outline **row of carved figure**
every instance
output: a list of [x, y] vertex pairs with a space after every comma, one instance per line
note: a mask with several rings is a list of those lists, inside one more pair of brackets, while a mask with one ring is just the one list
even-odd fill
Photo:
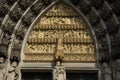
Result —
[[42, 19], [41, 17], [40, 24], [55, 24], [53, 25], [58, 24], [79, 24], [83, 25], [83, 23], [81, 19], [82, 18], [77, 17], [79, 18], [71, 17], [73, 18], [68, 17], [62, 18], [64, 17], [49, 17], [51, 18], [47, 17], [43, 17]]
[[[63, 44], [63, 52], [66, 53], [74, 53], [87, 54], [93, 54], [94, 52], [94, 46], [91, 44], [85, 44], [87, 45], [79, 44], [75, 45], [77, 44], [67, 44], [69, 45]], [[26, 47], [25, 51], [27, 51], [24, 53], [54, 53], [56, 49], [57, 46], [54, 44], [27, 44]]]
[[49, 54], [41, 54], [43, 55], [39, 54], [33, 54], [35, 53], [31, 54], [27, 54], [26, 52], [24, 62], [29, 63], [37, 63], [46, 62], [50, 62], [54, 60], [54, 58], [53, 54], [47, 55]]
[[30, 33], [32, 34], [28, 37], [31, 38], [58, 38], [59, 37], [59, 33], [61, 33], [63, 38], [90, 38], [90, 36], [87, 31], [86, 31], [80, 30], [82, 31], [78, 30], [80, 31], [76, 30], [66, 30], [62, 31], [54, 30], [42, 31], [40, 30], [36, 31], [38, 30], [34, 30]]
[[[50, 55], [46, 54], [33, 54], [35, 53], [31, 54], [27, 54], [26, 52], [24, 62], [31, 63], [35, 63], [48, 62], [54, 61], [55, 59], [53, 54], [48, 54]], [[91, 55], [87, 54], [89, 55], [85, 54], [80, 55], [82, 54], [79, 55], [79, 54], [72, 55], [68, 54], [67, 55], [61, 54], [62, 56], [60, 57], [63, 57], [64, 55], [63, 61], [66, 62], [95, 62], [95, 58], [94, 54], [89, 54]]]
[[69, 7], [63, 4], [59, 4], [54, 6], [53, 5], [52, 9], [49, 9], [51, 10], [47, 13], [54, 12], [73, 12], [73, 10]]

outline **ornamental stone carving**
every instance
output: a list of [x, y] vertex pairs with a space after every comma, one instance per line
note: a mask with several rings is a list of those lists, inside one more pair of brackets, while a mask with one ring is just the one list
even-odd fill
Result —
[[97, 0], [93, 0], [91, 1], [91, 5], [93, 5], [96, 9], [100, 9], [104, 2], [101, 0], [99, 0], [95, 1]]
[[17, 43], [17, 39], [16, 42], [15, 41], [13, 47], [10, 58], [12, 62], [14, 60], [18, 62], [20, 61], [20, 55], [22, 42], [19, 41], [19, 39]]
[[102, 19], [105, 20], [106, 20], [111, 17], [112, 13], [111, 12], [106, 5], [105, 3], [100, 10], [99, 12]]
[[21, 79], [21, 74], [19, 66], [18, 68], [18, 63], [15, 61], [13, 61], [10, 66], [8, 73], [7, 78], [6, 80], [21, 80], [20, 77]]
[[91, 8], [90, 14], [88, 16], [89, 22], [90, 20], [91, 25], [96, 26], [99, 22], [100, 21], [98, 15], [93, 8], [92, 10]]
[[116, 80], [120, 80], [120, 59], [117, 59], [116, 62]]
[[80, 0], [71, 0], [71, 1], [75, 6], [78, 5], [79, 1]]
[[51, 0], [42, 0], [45, 5], [47, 5], [51, 3]]
[[2, 57], [0, 57], [0, 80], [4, 80], [5, 71], [4, 58]]
[[16, 22], [20, 19], [21, 15], [21, 12], [19, 8], [15, 11], [12, 11], [10, 14], [11, 21], [12, 19], [15, 23]]
[[102, 80], [112, 80], [111, 77], [111, 72], [110, 68], [109, 68], [107, 63], [105, 62], [103, 62], [102, 67]]
[[66, 80], [66, 74], [65, 67], [62, 65], [61, 65], [59, 61], [56, 63], [56, 65], [53, 70], [53, 80]]
[[63, 46], [61, 45], [63, 45], [61, 37], [61, 32], [59, 35], [57, 46], [56, 54], [55, 55], [56, 61], [60, 61], [58, 62], [62, 63], [64, 57]]
[[[113, 1], [112, 3], [113, 3], [113, 10], [115, 12], [115, 14], [120, 15], [120, 1], [118, 0], [116, 1], [115, 2]], [[114, 3], [113, 2], [114, 2]]]
[[104, 38], [106, 35], [105, 28], [104, 30], [101, 26], [101, 23], [97, 24], [97, 27], [94, 28], [96, 29], [94, 29], [97, 36], [95, 36], [99, 39]]
[[108, 32], [111, 34], [109, 35], [114, 35], [117, 31], [118, 33], [119, 27], [119, 25], [115, 24], [115, 22], [114, 18], [111, 18], [109, 19], [105, 22], [107, 26]]
[[[90, 35], [89, 36], [89, 32], [86, 27], [86, 26], [83, 21], [79, 14], [73, 10], [73, 9], [68, 6], [67, 6], [64, 4], [60, 3], [60, 4], [52, 6], [52, 8], [47, 11], [45, 15], [41, 17], [39, 21], [36, 21], [39, 23], [36, 23], [28, 38], [25, 50], [25, 62], [41, 62], [41, 61], [45, 62], [55, 61], [60, 61], [60, 63], [64, 61], [67, 62], [94, 62], [95, 58], [94, 54], [94, 50], [93, 41]], [[46, 58], [45, 56], [46, 54]], [[29, 21], [29, 18], [28, 19]]]
[[3, 58], [7, 58], [7, 57], [8, 53], [7, 55], [8, 51], [8, 46], [4, 44], [1, 44], [0, 47], [0, 56], [5, 57]]
[[10, 42], [11, 38], [9, 34], [4, 34], [2, 39], [1, 40], [0, 51], [0, 55], [5, 58], [7, 58], [7, 57], [8, 53], [7, 55], [8, 51], [8, 47], [11, 41]]
[[88, 14], [90, 12], [91, 8], [91, 7], [87, 2], [83, 0], [84, 1], [80, 1], [78, 5], [80, 5], [80, 7], [79, 7], [82, 11], [84, 14]]
[[15, 33], [17, 34], [15, 34], [17, 39], [22, 40], [23, 40], [25, 34], [25, 30], [26, 29], [22, 28]]
[[4, 32], [9, 34], [10, 35], [13, 33], [15, 25], [14, 23], [8, 23], [7, 26], [3, 26], [2, 28]]
[[31, 23], [32, 19], [31, 15], [26, 15], [28, 16], [24, 16], [22, 20], [24, 26], [28, 28]]
[[22, 10], [26, 10], [28, 6], [29, 7], [31, 3], [32, 2], [34, 1], [24, 0], [20, 0], [18, 3]]
[[8, 6], [4, 4], [0, 4], [0, 17], [1, 17], [5, 16], [8, 11]]
[[16, 1], [18, 0], [6, 0], [6, 1], [8, 4], [12, 4]]
[[36, 15], [40, 12], [43, 6], [43, 3], [41, 1], [40, 3], [32, 6], [31, 8], [32, 12]]

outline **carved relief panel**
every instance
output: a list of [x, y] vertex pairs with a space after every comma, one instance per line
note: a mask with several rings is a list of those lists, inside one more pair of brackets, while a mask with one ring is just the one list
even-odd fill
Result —
[[50, 62], [55, 60], [55, 56], [57, 48], [57, 41], [60, 37], [59, 36], [60, 33], [61, 35], [62, 44], [64, 57], [63, 61], [66, 62], [94, 62], [95, 60], [94, 54], [95, 56], [93, 41], [91, 38], [89, 31], [87, 29], [85, 24], [78, 13], [68, 6], [67, 6], [64, 4], [58, 4], [56, 5], [55, 5], [50, 9], [46, 12], [46, 14], [42, 17], [41, 18], [36, 24], [33, 28], [31, 32], [27, 41], [27, 43], [25, 49], [25, 62]]

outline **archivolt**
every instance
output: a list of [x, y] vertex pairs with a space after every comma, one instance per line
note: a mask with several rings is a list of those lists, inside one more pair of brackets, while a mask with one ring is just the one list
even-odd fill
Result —
[[[22, 0], [18, 1], [14, 0], [5, 0], [1, 1], [0, 11], [1, 10], [0, 16], [1, 14], [0, 19], [1, 23], [0, 32], [1, 37], [0, 38], [1, 42], [0, 52], [0, 56], [4, 57], [7, 60], [11, 62], [16, 61], [19, 63], [21, 58], [20, 59], [22, 45], [23, 41], [23, 39], [26, 39], [27, 37], [24, 38], [25, 34], [29, 32], [30, 28], [33, 26], [36, 21], [44, 11], [45, 10], [57, 2], [57, 0], [56, 1], [46, 0]], [[98, 49], [99, 47], [99, 51], [100, 52], [95, 52], [100, 54], [97, 55], [97, 61], [101, 63], [102, 62], [112, 63], [110, 62], [115, 59], [120, 58], [119, 53], [119, 41], [118, 37], [119, 27], [119, 19], [116, 17], [120, 17], [119, 14], [120, 9], [119, 5], [120, 1], [118, 0], [114, 1], [108, 0], [103, 1], [101, 0], [91, 0], [91, 2], [84, 0], [74, 0], [76, 1], [71, 0], [71, 1], [63, 0], [68, 3], [72, 6], [71, 4], [72, 4], [77, 7], [78, 12], [81, 12], [81, 14], [90, 27], [90, 29], [96, 44], [96, 51], [98, 51]], [[112, 5], [114, 6], [109, 6]], [[117, 6], [118, 4], [118, 8]], [[83, 15], [84, 13], [84, 17]]]

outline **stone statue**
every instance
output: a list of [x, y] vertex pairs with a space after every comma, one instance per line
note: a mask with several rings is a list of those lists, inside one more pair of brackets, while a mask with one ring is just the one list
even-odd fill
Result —
[[40, 4], [33, 5], [31, 8], [32, 12], [36, 15], [38, 14], [41, 9], [43, 5], [43, 3], [38, 3]]
[[53, 80], [66, 80], [66, 75], [65, 68], [64, 68], [62, 64], [61, 66], [59, 61], [58, 61], [53, 71]]
[[5, 74], [4, 67], [5, 67], [3, 63], [4, 63], [4, 58], [2, 57], [0, 57], [0, 80], [3, 80], [4, 78], [4, 72]]
[[15, 60], [14, 63], [13, 61], [10, 67], [10, 70], [8, 72], [7, 80], [20, 80], [20, 75], [21, 77], [20, 70], [17, 66], [18, 66], [18, 64]]
[[64, 57], [63, 48], [61, 36], [61, 34], [60, 34], [58, 39], [58, 43], [56, 55], [55, 56], [56, 60], [62, 62]]
[[51, 12], [55, 12], [53, 13], [58, 12], [57, 8], [58, 10], [57, 6], [55, 6], [49, 11]]
[[112, 80], [111, 77], [111, 71], [107, 64], [107, 63], [104, 62], [102, 65], [102, 80]]
[[120, 80], [120, 59], [118, 59], [116, 63], [116, 80]]

